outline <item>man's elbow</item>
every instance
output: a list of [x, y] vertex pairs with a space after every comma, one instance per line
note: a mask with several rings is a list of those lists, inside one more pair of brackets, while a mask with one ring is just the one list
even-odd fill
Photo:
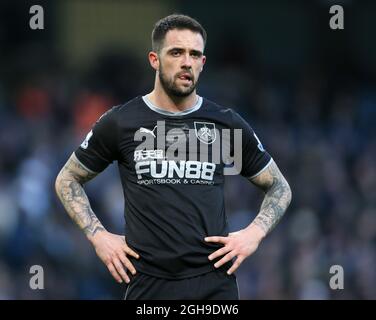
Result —
[[58, 196], [59, 196], [61, 188], [62, 178], [62, 172], [60, 171], [55, 180], [55, 191]]
[[285, 185], [285, 193], [286, 205], [286, 209], [288, 208], [292, 200], [292, 191], [290, 186], [288, 182], [287, 181], [286, 179], [284, 183]]
[[74, 181], [74, 177], [71, 175], [70, 175], [68, 171], [63, 167], [60, 171], [56, 177], [55, 182], [55, 191], [58, 196], [61, 197], [62, 189], [65, 184], [70, 181]]

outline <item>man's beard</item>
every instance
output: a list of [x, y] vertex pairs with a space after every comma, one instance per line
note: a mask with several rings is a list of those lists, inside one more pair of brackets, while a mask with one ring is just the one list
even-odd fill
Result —
[[166, 92], [169, 96], [180, 97], [184, 97], [188, 96], [194, 91], [196, 87], [196, 83], [193, 77], [193, 74], [191, 79], [192, 83], [191, 86], [182, 88], [177, 86], [175, 82], [176, 80], [175, 78], [171, 79], [168, 79], [164, 74], [162, 65], [160, 65], [159, 74], [159, 79], [162, 86]]

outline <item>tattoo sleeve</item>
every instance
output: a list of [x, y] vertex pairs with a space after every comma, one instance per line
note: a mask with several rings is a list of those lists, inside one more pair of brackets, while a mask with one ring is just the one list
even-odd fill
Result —
[[83, 184], [92, 179], [98, 174], [90, 171], [82, 165], [73, 153], [61, 170], [56, 180], [55, 185], [56, 192], [59, 198], [69, 215], [84, 232], [88, 236], [93, 236], [98, 231], [105, 229], [92, 210], [87, 196], [83, 188]]
[[262, 228], [265, 232], [267, 234], [274, 228], [283, 216], [291, 201], [292, 193], [289, 185], [274, 161], [273, 160], [266, 169], [256, 177], [250, 179], [251, 182], [265, 191], [265, 197], [263, 201], [259, 212], [253, 222], [255, 224]]

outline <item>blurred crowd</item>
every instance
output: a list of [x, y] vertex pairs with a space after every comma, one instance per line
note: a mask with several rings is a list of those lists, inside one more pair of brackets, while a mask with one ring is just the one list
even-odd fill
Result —
[[[198, 94], [222, 105], [234, 108], [249, 122], [290, 183], [293, 194], [291, 206], [279, 224], [237, 271], [241, 299], [376, 299], [376, 85], [369, 77], [352, 69], [309, 66], [293, 73], [263, 69], [243, 55], [241, 45], [232, 42], [227, 52], [208, 51], [209, 58], [198, 86]], [[81, 143], [97, 118], [112, 106], [123, 103], [138, 95], [144, 95], [153, 89], [154, 74], [146, 59], [126, 50], [109, 50], [98, 55], [87, 68], [70, 68], [62, 57], [48, 47], [35, 45], [12, 55], [9, 49], [6, 59], [0, 59], [0, 299], [120, 299], [125, 294], [124, 287], [115, 282], [83, 234], [65, 212], [54, 191], [55, 177], [70, 155]], [[94, 211], [110, 232], [124, 233], [124, 201], [116, 162], [85, 186]], [[244, 177], [226, 176], [225, 194], [227, 215], [231, 231], [242, 229], [255, 217], [264, 195]], [[44, 271], [44, 290], [30, 289], [30, 267], [40, 264]], [[332, 275], [329, 268], [338, 264], [344, 269], [344, 290], [332, 290], [329, 285]]]

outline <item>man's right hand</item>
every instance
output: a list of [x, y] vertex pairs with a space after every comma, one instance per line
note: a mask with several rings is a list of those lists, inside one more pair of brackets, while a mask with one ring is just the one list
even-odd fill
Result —
[[96, 232], [93, 236], [89, 237], [89, 239], [93, 245], [97, 254], [107, 267], [114, 278], [121, 284], [123, 279], [127, 283], [131, 282], [126, 272], [127, 268], [134, 276], [136, 274], [136, 270], [130, 261], [127, 257], [128, 254], [138, 259], [139, 255], [130, 248], [128, 246], [126, 243], [125, 236], [110, 233], [104, 230]]

